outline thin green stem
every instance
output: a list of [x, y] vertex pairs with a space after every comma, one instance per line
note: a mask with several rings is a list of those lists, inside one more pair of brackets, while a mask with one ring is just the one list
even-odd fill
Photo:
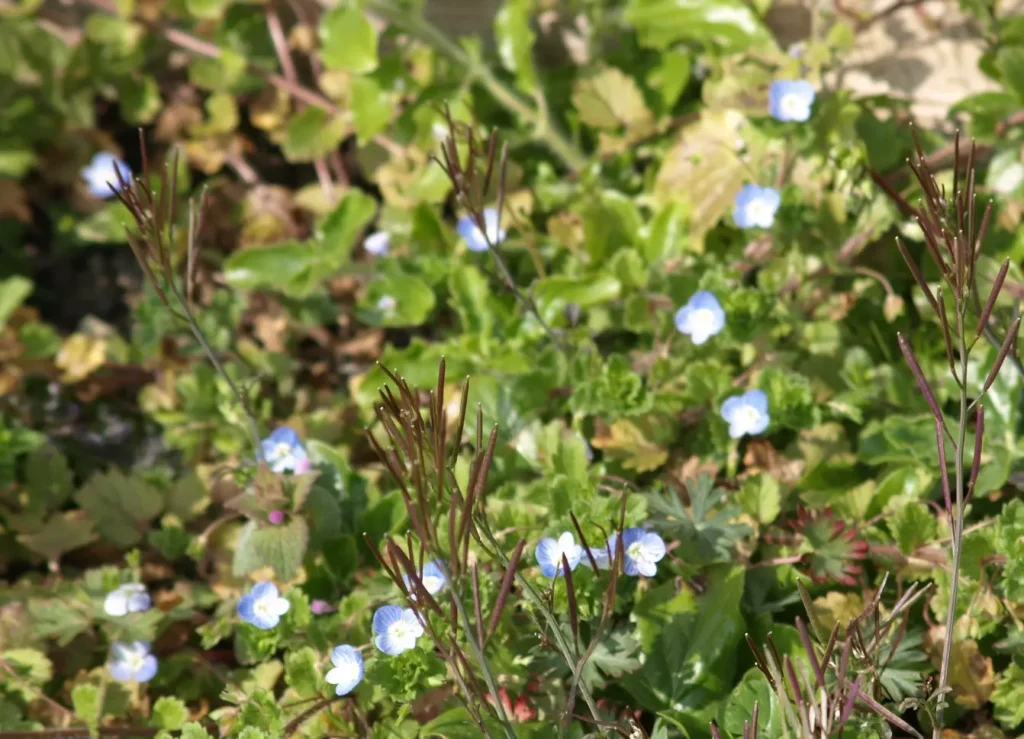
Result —
[[403, 29], [411, 35], [434, 48], [449, 59], [465, 69], [467, 77], [480, 83], [500, 105], [533, 128], [535, 136], [541, 141], [573, 172], [578, 172], [586, 166], [587, 159], [566, 136], [561, 133], [545, 111], [531, 106], [496, 76], [487, 65], [472, 57], [420, 14], [396, 7], [391, 0], [367, 0], [365, 6]]
[[475, 658], [479, 665], [485, 681], [493, 699], [494, 704], [506, 736], [510, 739], [516, 739], [516, 734], [506, 714], [498, 692], [497, 683], [491, 671], [480, 646], [473, 637], [473, 631], [467, 615], [459, 597], [453, 597], [457, 612], [468, 643]]
[[[950, 662], [956, 623], [956, 612], [964, 517], [964, 485], [963, 452], [965, 444], [968, 419], [968, 393], [966, 380], [967, 376], [969, 350], [966, 343], [964, 319], [966, 305], [957, 305], [957, 326], [961, 367], [961, 377], [965, 379], [960, 385], [960, 404], [958, 436], [955, 452], [956, 499], [952, 519], [952, 563], [950, 593], [947, 609], [946, 628], [938, 687], [939, 701], [936, 713], [936, 724], [933, 730], [933, 739], [939, 739], [942, 734], [944, 693], [948, 683]], [[940, 470], [940, 474], [946, 474], [946, 470]]]

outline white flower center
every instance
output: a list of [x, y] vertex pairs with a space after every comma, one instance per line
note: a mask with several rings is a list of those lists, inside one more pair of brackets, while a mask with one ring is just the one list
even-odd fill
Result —
[[802, 117], [806, 112], [807, 106], [805, 100], [801, 96], [794, 94], [788, 94], [783, 96], [780, 102], [781, 109], [787, 117], [798, 118]]
[[277, 444], [273, 449], [272, 454], [273, 458], [278, 459], [284, 459], [290, 456], [293, 448], [287, 443], [282, 442]]
[[390, 637], [394, 640], [402, 642], [406, 642], [413, 636], [413, 632], [409, 624], [402, 620], [400, 620], [391, 625], [388, 629]]
[[123, 664], [133, 672], [137, 673], [142, 669], [146, 655], [146, 654], [136, 650], [132, 650], [124, 657]]
[[640, 541], [632, 543], [627, 549], [627, 552], [630, 558], [634, 560], [641, 560], [646, 559], [645, 551]]
[[765, 223], [771, 216], [771, 212], [768, 206], [764, 201], [759, 199], [749, 203], [747, 210], [748, 217], [751, 222], [757, 224]]
[[385, 295], [380, 298], [377, 303], [377, 309], [383, 312], [388, 313], [393, 312], [397, 304], [395, 298], [389, 295]]
[[692, 317], [694, 331], [701, 333], [709, 333], [714, 329], [715, 321], [715, 313], [711, 310], [704, 307], [693, 312]]
[[274, 615], [271, 609], [271, 602], [267, 599], [259, 600], [254, 604], [253, 609], [255, 613], [259, 618], [264, 620], [273, 618]]
[[756, 425], [761, 416], [760, 412], [751, 406], [744, 406], [737, 410], [734, 419], [734, 424], [748, 429]]

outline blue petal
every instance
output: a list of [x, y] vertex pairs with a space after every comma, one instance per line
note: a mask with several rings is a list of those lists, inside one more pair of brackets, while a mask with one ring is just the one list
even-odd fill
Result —
[[286, 444], [290, 446], [295, 446], [300, 444], [300, 438], [295, 430], [286, 426], [282, 426], [275, 429], [267, 439], [275, 445]]
[[261, 615], [256, 613], [255, 612], [250, 622], [253, 625], [262, 630], [267, 630], [272, 629], [278, 625], [280, 621], [280, 616], [272, 614]]
[[134, 671], [126, 664], [122, 662], [112, 662], [108, 665], [108, 669], [112, 677], [116, 680], [122, 682], [126, 682], [134, 679]]
[[551, 538], [545, 538], [540, 541], [536, 547], [535, 554], [538, 563], [544, 576], [550, 578], [555, 577], [557, 572], [561, 569], [561, 563], [560, 559], [556, 562], [559, 555], [559, 548], [555, 539]]
[[745, 403], [743, 396], [731, 396], [724, 401], [720, 409], [720, 417], [727, 422], [731, 422], [734, 415]]
[[237, 613], [242, 620], [249, 623], [253, 623], [255, 616], [253, 608], [255, 603], [255, 599], [251, 592], [242, 596], [238, 602]]
[[688, 305], [695, 310], [704, 309], [715, 311], [721, 311], [722, 307], [715, 295], [711, 292], [702, 290], [695, 293], [688, 302]]
[[476, 229], [476, 225], [473, 218], [467, 215], [462, 217], [461, 217], [457, 223], [457, 231], [464, 240], [468, 242], [472, 239]]
[[765, 393], [759, 389], [755, 389], [747, 392], [741, 397], [744, 404], [752, 407], [762, 414], [767, 414], [768, 410], [768, 399]]
[[646, 558], [655, 561], [659, 561], [666, 555], [666, 547], [664, 541], [658, 534], [651, 532], [647, 532], [643, 537], [641, 542]]
[[755, 424], [746, 431], [751, 435], [756, 435], [764, 432], [767, 428], [770, 422], [770, 417], [766, 412], [760, 416]]
[[379, 608], [375, 613], [372, 620], [372, 627], [375, 634], [382, 635], [386, 635], [388, 628], [402, 618], [402, 608], [394, 605], [386, 605]]
[[[332, 682], [332, 672], [336, 678], [343, 678], [334, 683], [336, 695], [341, 696], [349, 694], [362, 681], [365, 671], [364, 660], [359, 651], [350, 645], [344, 645], [333, 648], [331, 656], [332, 662], [338, 672], [331, 670], [327, 676], [328, 683]], [[352, 667], [356, 668], [354, 673]]]
[[377, 635], [374, 640], [375, 645], [379, 651], [390, 656], [397, 656], [406, 650], [395, 640], [391, 638], [390, 634], [386, 633], [382, 633]]
[[646, 532], [642, 528], [631, 527], [622, 532], [622, 541], [626, 552], [632, 544], [640, 540]]
[[626, 573], [629, 574], [638, 574], [647, 577], [652, 577], [656, 575], [657, 571], [657, 565], [652, 562], [644, 560], [640, 560], [633, 563], [637, 573]]
[[152, 655], [148, 655], [144, 660], [142, 665], [135, 675], [135, 679], [139, 682], [146, 682], [152, 679], [156, 674], [158, 667], [157, 659]]
[[262, 600], [266, 598], [276, 598], [278, 595], [278, 591], [276, 586], [273, 582], [267, 581], [263, 581], [253, 586], [250, 592], [255, 600]]
[[631, 557], [627, 554], [624, 558], [624, 573], [629, 576], [636, 576], [639, 574], [638, 563]]

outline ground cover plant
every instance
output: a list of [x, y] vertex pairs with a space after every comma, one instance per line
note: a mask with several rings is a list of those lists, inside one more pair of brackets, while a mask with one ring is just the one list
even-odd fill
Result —
[[503, 0], [488, 32], [455, 40], [421, 1], [75, 0], [0, 3], [0, 713], [0, 736], [313, 737], [974, 737], [1017, 737], [1024, 722], [1024, 504], [1020, 499], [1024, 368], [1018, 346], [1024, 200], [1024, 20], [993, 1], [962, 0], [957, 12], [981, 40], [983, 89], [957, 102], [941, 121], [916, 121], [911, 101], [845, 85], [843, 61], [868, 32], [915, 8], [812, 4], [808, 38], [785, 46], [766, 0]]

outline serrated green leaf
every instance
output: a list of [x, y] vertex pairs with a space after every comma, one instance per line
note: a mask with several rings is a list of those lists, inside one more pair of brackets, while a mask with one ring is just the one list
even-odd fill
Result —
[[262, 567], [271, 567], [278, 579], [286, 581], [294, 577], [302, 563], [308, 543], [308, 526], [302, 518], [293, 515], [287, 523], [277, 526], [262, 526], [253, 520], [246, 524], [240, 536], [234, 558], [233, 570], [236, 576], [242, 576]]
[[312, 697], [317, 694], [319, 675], [317, 667], [317, 655], [311, 647], [303, 647], [288, 654], [285, 661], [285, 675], [286, 681], [295, 691], [300, 698]]
[[579, 79], [573, 89], [572, 101], [582, 121], [592, 127], [608, 130], [623, 128], [629, 131], [642, 132], [652, 125], [653, 117], [647, 108], [642, 94], [635, 80], [616, 67], [605, 67], [598, 71]]
[[65, 456], [52, 446], [44, 446], [32, 452], [26, 461], [26, 483], [30, 496], [30, 504], [33, 509], [48, 510], [59, 507], [67, 501], [73, 491], [73, 476]]
[[376, 29], [363, 11], [356, 7], [340, 6], [331, 9], [322, 16], [319, 27], [319, 34], [321, 45], [321, 59], [328, 68], [346, 70], [361, 74], [373, 71], [378, 66], [377, 49], [378, 42]]
[[286, 158], [291, 162], [309, 162], [319, 157], [326, 155], [339, 146], [345, 134], [345, 124], [340, 117], [331, 115], [319, 108], [310, 106], [292, 117], [287, 126], [282, 148]]
[[193, 722], [189, 722], [184, 725], [181, 730], [180, 739], [213, 739], [210, 735], [199, 723]]
[[87, 544], [96, 538], [92, 523], [81, 510], [54, 513], [41, 528], [29, 534], [22, 534], [17, 537], [19, 542], [28, 549], [46, 558], [48, 562], [57, 562], [64, 554]]
[[353, 126], [357, 135], [361, 141], [365, 142], [370, 140], [385, 129], [392, 116], [394, 109], [391, 95], [383, 90], [377, 82], [371, 77], [357, 77], [351, 81], [351, 105]]
[[201, 513], [209, 499], [209, 494], [205, 485], [196, 473], [190, 472], [180, 477], [167, 491], [165, 497], [165, 511], [176, 516], [183, 522], [188, 522]]
[[91, 728], [95, 728], [99, 722], [102, 696], [100, 690], [96, 685], [88, 684], [79, 684], [72, 689], [71, 694], [72, 703], [75, 714]]
[[641, 43], [657, 49], [664, 49], [679, 41], [694, 41], [726, 51], [752, 48], [769, 41], [771, 37], [751, 6], [737, 0], [630, 0], [623, 13], [623, 21], [636, 27]]
[[121, 548], [127, 548], [137, 544], [148, 530], [150, 523], [162, 510], [163, 499], [160, 493], [148, 483], [140, 478], [126, 476], [116, 468], [105, 473], [101, 472], [95, 473], [75, 495], [75, 500], [88, 514], [94, 523], [96, 530], [104, 539]]
[[168, 730], [177, 730], [182, 728], [188, 718], [189, 712], [185, 703], [177, 697], [164, 696], [157, 699], [153, 706], [151, 723], [158, 728]]

